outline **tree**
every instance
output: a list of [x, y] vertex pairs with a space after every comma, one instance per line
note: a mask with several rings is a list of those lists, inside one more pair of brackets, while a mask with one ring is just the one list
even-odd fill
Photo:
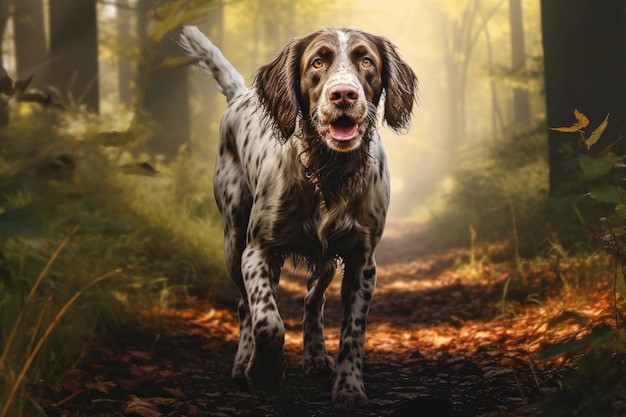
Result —
[[484, 33], [487, 24], [499, 7], [501, 3], [485, 7], [480, 0], [469, 0], [464, 3], [462, 12], [452, 17], [442, 14], [440, 27], [442, 31], [443, 49], [445, 64], [445, 74], [447, 94], [447, 105], [450, 122], [443, 128], [447, 130], [443, 136], [448, 142], [445, 146], [454, 150], [458, 145], [464, 141], [466, 134], [467, 115], [466, 102], [467, 85], [470, 68], [471, 59], [479, 40], [480, 35]]
[[[592, 122], [588, 129], [593, 129], [610, 113], [609, 126], [603, 136], [612, 142], [623, 132], [626, 124], [626, 4], [623, 0], [604, 0], [600, 2], [589, 0], [573, 0], [567, 1], [541, 0], [542, 29], [543, 37], [547, 123], [551, 127], [571, 125], [573, 109], [577, 109], [586, 115]], [[576, 139], [568, 140], [567, 134], [549, 130], [548, 145], [550, 172], [549, 184], [552, 197], [573, 191], [567, 187], [568, 180], [575, 178], [576, 170], [567, 155], [575, 151]]]
[[86, 105], [88, 109], [97, 112], [99, 108], [98, 55], [96, 0], [49, 0], [50, 39], [51, 71], [50, 82], [58, 87], [63, 94], [68, 93], [77, 103]]
[[[4, 39], [7, 26], [8, 20], [10, 16], [10, 12], [9, 3], [6, 1], [0, 1], [0, 50], [4, 42]], [[0, 53], [0, 65], [4, 66], [4, 54]]]
[[31, 86], [36, 86], [40, 88], [46, 86], [48, 82], [48, 70], [47, 65], [49, 61], [45, 30], [44, 17], [44, 12], [42, 0], [13, 0], [14, 18], [14, 30], [16, 62], [16, 78], [22, 80], [34, 75]]
[[[0, 68], [4, 69], [3, 55], [2, 47], [7, 24], [9, 17], [9, 5], [7, 1], [0, 1]], [[7, 106], [0, 106], [0, 127], [8, 124], [9, 120], [9, 114]]]
[[[151, 52], [153, 47], [145, 32], [145, 17], [155, 5], [154, 0], [139, 0], [139, 9], [141, 14], [138, 20], [139, 24], [138, 29], [144, 55], [140, 66], [138, 86], [144, 90], [138, 94], [143, 94], [142, 109], [144, 114], [155, 127], [152, 131], [152, 136], [147, 145], [150, 151], [170, 157], [176, 156], [181, 146], [190, 144], [190, 124], [189, 117], [190, 113], [188, 80], [189, 68], [174, 70], [166, 68], [161, 64], [166, 56], [181, 56], [180, 48], [176, 42], [179, 33], [171, 33], [164, 37], [158, 46], [158, 52], [151, 57]], [[149, 73], [149, 83], [145, 84], [143, 77]]]
[[[511, 45], [512, 67], [513, 71], [518, 71], [524, 68], [526, 64], [526, 58], [523, 23], [523, 17], [521, 0], [509, 0], [509, 15], [511, 35]], [[531, 122], [530, 102], [528, 93], [525, 89], [514, 88], [513, 93], [513, 120], [515, 124], [527, 126]]]
[[[120, 57], [118, 63], [118, 86], [120, 101], [129, 107], [132, 106], [134, 97], [133, 62], [133, 57], [136, 61], [133, 48], [125, 47], [120, 49]], [[133, 18], [136, 14], [135, 11], [130, 9], [129, 0], [118, 0], [117, 4], [116, 15], [117, 38], [120, 45], [127, 44], [130, 40], [133, 45], [136, 38], [132, 36]]]

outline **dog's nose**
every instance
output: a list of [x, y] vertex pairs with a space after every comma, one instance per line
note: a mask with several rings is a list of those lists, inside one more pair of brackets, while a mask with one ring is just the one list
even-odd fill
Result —
[[359, 94], [356, 88], [350, 85], [344, 84], [339, 84], [331, 88], [329, 92], [329, 100], [337, 106], [340, 107], [348, 107], [352, 105], [358, 100]]

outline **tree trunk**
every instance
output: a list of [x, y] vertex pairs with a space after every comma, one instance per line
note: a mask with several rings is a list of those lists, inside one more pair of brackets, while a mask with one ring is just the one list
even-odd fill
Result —
[[50, 81], [64, 94], [69, 94], [77, 104], [84, 104], [89, 110], [99, 112], [98, 54], [96, 0], [49, 0], [51, 73]]
[[[511, 39], [512, 67], [514, 71], [523, 69], [526, 64], [522, 7], [521, 0], [509, 0], [509, 11]], [[528, 91], [516, 87], [513, 91], [513, 120], [514, 124], [528, 126], [531, 120], [530, 102], [529, 98]]]
[[474, 0], [465, 6], [462, 16], [456, 20], [450, 20], [447, 16], [442, 16], [443, 22], [442, 27], [445, 46], [445, 71], [447, 83], [447, 105], [450, 122], [446, 127], [447, 131], [445, 135], [447, 144], [445, 146], [455, 155], [458, 145], [464, 141], [466, 136], [466, 83], [470, 60], [474, 45], [474, 28], [477, 15], [478, 2]]
[[48, 85], [48, 64], [49, 60], [44, 21], [44, 13], [42, 0], [13, 0], [14, 4], [14, 30], [16, 57], [16, 79], [23, 80], [33, 75], [32, 87], [42, 88]]
[[[497, 92], [497, 86], [495, 80], [490, 80], [491, 104], [491, 119], [492, 131], [491, 135], [494, 140], [497, 136], [503, 132], [505, 123], [504, 122]], [[486, 26], [484, 30], [487, 60], [490, 71], [494, 70], [493, 48], [489, 30]]]
[[465, 130], [464, 98], [459, 86], [461, 78], [459, 74], [462, 68], [459, 58], [457, 54], [458, 48], [458, 23], [449, 21], [446, 17], [443, 17], [443, 22], [440, 26], [443, 31], [443, 36], [445, 44], [445, 62], [446, 90], [447, 90], [446, 105], [449, 121], [444, 124], [444, 130], [445, 148], [450, 150], [453, 159], [456, 154], [458, 144], [462, 142], [464, 138]]
[[472, 54], [481, 34], [485, 29], [487, 24], [500, 5], [485, 11], [481, 10], [480, 0], [472, 0], [466, 4], [461, 17], [453, 21], [442, 15], [443, 24], [440, 25], [443, 31], [444, 50], [446, 66], [445, 70], [447, 82], [449, 115], [451, 122], [447, 128], [449, 131], [447, 135], [448, 148], [454, 152], [460, 143], [464, 141], [467, 135], [466, 110], [466, 88]]
[[[176, 42], [180, 34], [174, 32], [165, 36], [158, 46], [158, 51], [153, 61], [149, 62], [149, 52], [152, 46], [145, 32], [145, 17], [148, 12], [156, 3], [152, 0], [139, 0], [140, 17], [138, 29], [144, 55], [140, 69], [138, 85], [146, 90], [138, 93], [143, 95], [142, 110], [154, 127], [151, 138], [146, 145], [149, 151], [169, 157], [175, 157], [183, 145], [190, 145], [190, 115], [188, 77], [189, 69], [185, 68], [174, 70], [164, 68], [161, 64], [165, 56], [181, 56], [180, 46]], [[150, 83], [144, 87], [143, 78], [148, 70]]]
[[[120, 102], [130, 108], [133, 104], [134, 94], [134, 78], [133, 63], [137, 58], [133, 52], [133, 48], [120, 48], [123, 49], [119, 52], [118, 69], [118, 89]], [[129, 9], [129, 0], [117, 0], [118, 4], [116, 18], [117, 34], [118, 40], [120, 45], [125, 45], [129, 43], [133, 44], [136, 40], [132, 33], [132, 21], [137, 12]]]
[[[591, 121], [587, 135], [600, 124], [610, 112], [609, 125], [603, 136], [603, 142], [613, 142], [623, 132], [626, 125], [626, 30], [626, 3], [622, 0], [573, 0], [567, 1], [541, 0], [547, 118], [548, 127], [568, 126], [573, 123], [573, 109], [577, 109], [589, 117]], [[550, 173], [549, 183], [551, 196], [581, 191], [572, 183], [576, 178], [575, 164], [566, 156], [568, 150], [574, 151], [578, 139], [575, 135], [549, 130], [548, 142]], [[602, 143], [596, 147], [602, 148]]]
[[[2, 48], [4, 37], [9, 16], [9, 5], [7, 1], [0, 0], [0, 66], [4, 68], [3, 56], [4, 56]], [[8, 106], [0, 106], [0, 127], [8, 125], [9, 121], [9, 111]]]
[[[10, 12], [9, 3], [5, 0], [0, 2], [0, 52], [4, 51], [1, 51], [4, 41], [5, 34], [8, 21], [10, 16]], [[0, 66], [4, 66], [3, 58], [4, 54], [0, 53]]]

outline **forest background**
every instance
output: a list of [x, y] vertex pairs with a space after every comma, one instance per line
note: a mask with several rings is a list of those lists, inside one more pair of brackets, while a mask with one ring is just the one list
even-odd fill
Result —
[[[37, 401], [22, 391], [28, 381], [58, 377], [92, 336], [103, 329], [118, 329], [140, 309], [177, 306], [189, 295], [218, 298], [231, 290], [221, 256], [221, 227], [212, 195], [212, 170], [225, 100], [215, 89], [215, 82], [197, 68], [180, 66], [174, 58], [182, 55], [174, 31], [159, 37], [146, 35], [146, 28], [160, 18], [156, 11], [169, 3], [146, 0], [0, 0], [0, 93], [0, 383], [0, 395], [7, 407]], [[289, 40], [325, 26], [352, 26], [390, 38], [420, 78], [420, 95], [410, 131], [401, 137], [381, 128], [392, 171], [391, 218], [427, 224], [437, 248], [507, 242], [509, 259], [545, 257], [548, 250], [589, 256], [606, 247], [620, 266], [624, 207], [620, 138], [626, 121], [626, 6], [619, 1], [453, 0], [359, 1], [234, 0], [218, 2], [193, 0], [173, 2], [208, 12], [200, 26], [249, 82], [256, 68], [269, 61]]]

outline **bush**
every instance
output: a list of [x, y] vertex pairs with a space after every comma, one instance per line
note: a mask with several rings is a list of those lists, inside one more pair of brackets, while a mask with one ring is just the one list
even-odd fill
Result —
[[544, 127], [539, 122], [536, 127], [527, 131], [514, 133], [489, 145], [461, 150], [459, 167], [453, 175], [453, 190], [446, 194], [444, 207], [433, 215], [435, 228], [438, 235], [446, 238], [449, 244], [465, 244], [469, 241], [470, 227], [474, 229], [479, 239], [484, 241], [509, 240], [517, 244], [522, 252], [535, 253], [543, 241], [550, 236], [552, 225], [546, 220], [548, 183], [547, 140]]
[[193, 289], [206, 297], [208, 292], [217, 297], [224, 292], [228, 283], [221, 253], [222, 232], [212, 193], [210, 166], [183, 152], [173, 161], [161, 162], [153, 155], [133, 156], [134, 145], [146, 137], [145, 130], [102, 133], [102, 120], [80, 112], [41, 109], [24, 104], [12, 104], [10, 123], [0, 129], [0, 356], [0, 404], [6, 405], [0, 416], [15, 415], [30, 400], [24, 388], [28, 382], [53, 379], [64, 372], [95, 331], [128, 322], [141, 308], [170, 307]]

